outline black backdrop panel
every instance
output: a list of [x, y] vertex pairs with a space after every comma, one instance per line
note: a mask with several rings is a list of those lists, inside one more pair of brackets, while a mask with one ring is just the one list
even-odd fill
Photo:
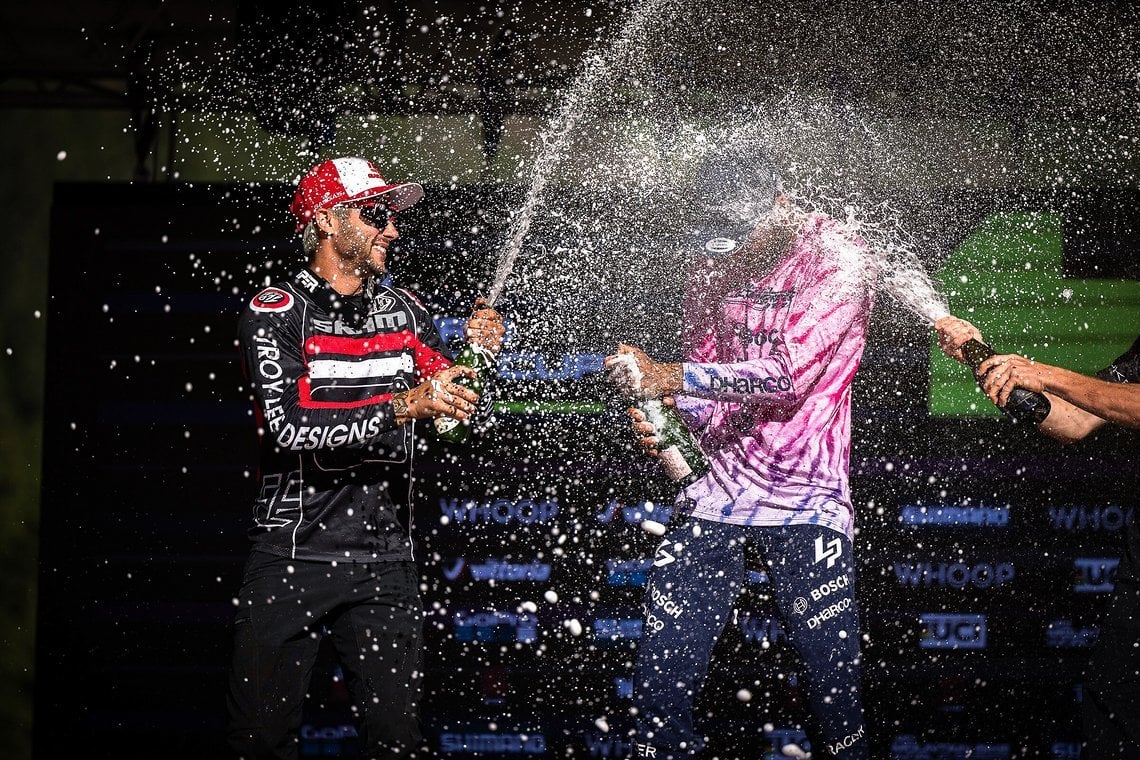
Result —
[[[284, 187], [61, 185], [53, 209], [36, 716], [36, 757], [220, 757], [229, 634], [255, 484], [255, 432], [234, 343], [236, 317], [248, 296], [299, 263]], [[863, 618], [868, 732], [877, 757], [1076, 757], [1080, 679], [1134, 497], [1133, 446], [1128, 435], [1108, 430], [1079, 447], [1064, 449], [1001, 420], [931, 420], [926, 413], [928, 339], [923, 329], [878, 316], [856, 388], [851, 483], [858, 510], [859, 601]], [[609, 340], [587, 319], [573, 346], [508, 349], [499, 400], [548, 404], [502, 412], [497, 429], [477, 447], [442, 447], [430, 440], [417, 472], [416, 535], [428, 621], [425, 728], [439, 756], [626, 756], [630, 680], [640, 629], [640, 597], [656, 540], [638, 526], [647, 514], [666, 522], [670, 491], [652, 465], [633, 455], [620, 408], [594, 373]], [[779, 757], [776, 747], [801, 737], [806, 714], [797, 683], [797, 667], [757, 566], [721, 641], [699, 709], [712, 752], [722, 757]], [[461, 318], [488, 273], [506, 202], [501, 189], [434, 189], [421, 216], [408, 216], [403, 251], [393, 257], [398, 281], [426, 294], [440, 318]], [[302, 733], [302, 757], [354, 757], [355, 735], [336, 662], [330, 653], [318, 662]], [[526, 324], [527, 305], [506, 301], [504, 309], [514, 324]], [[481, 232], [455, 245], [451, 230], [478, 228]], [[644, 294], [648, 302], [674, 303], [673, 294]]]

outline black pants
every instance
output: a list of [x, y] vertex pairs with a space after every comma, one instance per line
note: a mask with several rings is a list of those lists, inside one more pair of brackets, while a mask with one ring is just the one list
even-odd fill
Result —
[[739, 526], [692, 519], [679, 523], [664, 536], [655, 556], [644, 601], [643, 629], [634, 677], [634, 703], [637, 709], [633, 756], [662, 760], [693, 756], [703, 748], [704, 739], [695, 732], [692, 715], [694, 700], [705, 679], [715, 641], [731, 619], [734, 602], [746, 579], [745, 546], [750, 544], [763, 558], [786, 635], [803, 662], [802, 684], [821, 733], [813, 739], [813, 757], [867, 758], [868, 752], [859, 693], [859, 630], [850, 539], [833, 531], [813, 525], [766, 527]]
[[1126, 552], [1118, 568], [1116, 584], [1102, 623], [1098, 640], [1087, 670], [1082, 703], [1082, 717], [1086, 742], [1084, 757], [1088, 760], [1099, 760], [1111, 758], [1140, 758], [1140, 525], [1133, 524], [1128, 527]]
[[297, 758], [302, 710], [322, 634], [327, 631], [338, 653], [359, 726], [361, 758], [409, 757], [422, 742], [417, 709], [421, 691], [423, 614], [415, 565], [410, 562], [383, 562], [371, 564], [304, 562], [253, 550], [246, 566], [235, 624], [235, 640], [227, 703], [230, 718], [227, 741], [240, 758]]

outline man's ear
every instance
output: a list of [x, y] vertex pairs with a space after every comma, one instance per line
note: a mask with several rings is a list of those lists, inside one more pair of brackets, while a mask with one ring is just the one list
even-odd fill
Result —
[[334, 234], [333, 223], [334, 216], [330, 209], [317, 209], [314, 213], [313, 220], [319, 232], [324, 235], [329, 235]]

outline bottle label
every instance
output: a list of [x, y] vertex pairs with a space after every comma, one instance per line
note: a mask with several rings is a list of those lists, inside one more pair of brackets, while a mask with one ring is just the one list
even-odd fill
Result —
[[664, 466], [667, 477], [671, 480], [676, 481], [683, 479], [692, 473], [692, 469], [682, 454], [678, 446], [673, 445], [659, 451], [660, 458]]
[[449, 416], [442, 416], [434, 418], [434, 423], [437, 434], [444, 434], [449, 432], [459, 425], [459, 420]]

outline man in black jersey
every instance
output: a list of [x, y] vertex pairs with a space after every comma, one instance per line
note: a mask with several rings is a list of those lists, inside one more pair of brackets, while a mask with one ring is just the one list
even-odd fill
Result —
[[[392, 286], [386, 274], [387, 248], [398, 237], [395, 215], [423, 198], [420, 184], [388, 184], [369, 160], [339, 157], [319, 164], [301, 179], [291, 209], [297, 219], [309, 265], [254, 296], [239, 321], [239, 344], [254, 400], [261, 441], [258, 494], [253, 507], [252, 546], [237, 604], [234, 653], [228, 695], [230, 747], [242, 758], [297, 758], [302, 706], [321, 636], [328, 634], [337, 649], [358, 722], [361, 758], [408, 757], [422, 742], [417, 709], [422, 667], [422, 611], [411, 534], [410, 492], [416, 422], [446, 415], [463, 421], [477, 412], [478, 395], [454, 381], [474, 372], [451, 362], [427, 309], [412, 292]], [[497, 353], [504, 330], [500, 314], [478, 302], [466, 326], [466, 339]]]
[[[1116, 582], [1087, 672], [1082, 706], [1087, 758], [1140, 758], [1140, 526], [1134, 521], [1127, 526], [1125, 552], [1117, 570]], [[1037, 427], [1042, 433], [1066, 443], [1080, 440], [1104, 424], [1113, 423], [1132, 428], [1140, 428], [1140, 337], [1128, 350], [1094, 378], [1012, 354], [992, 356], [979, 366], [983, 390], [992, 402], [1002, 407], [1012, 390], [1019, 387], [1046, 394], [1052, 405], [1050, 413]], [[941, 349], [961, 362], [960, 348], [969, 338], [982, 339], [976, 328], [970, 322], [948, 316], [935, 323]]]

